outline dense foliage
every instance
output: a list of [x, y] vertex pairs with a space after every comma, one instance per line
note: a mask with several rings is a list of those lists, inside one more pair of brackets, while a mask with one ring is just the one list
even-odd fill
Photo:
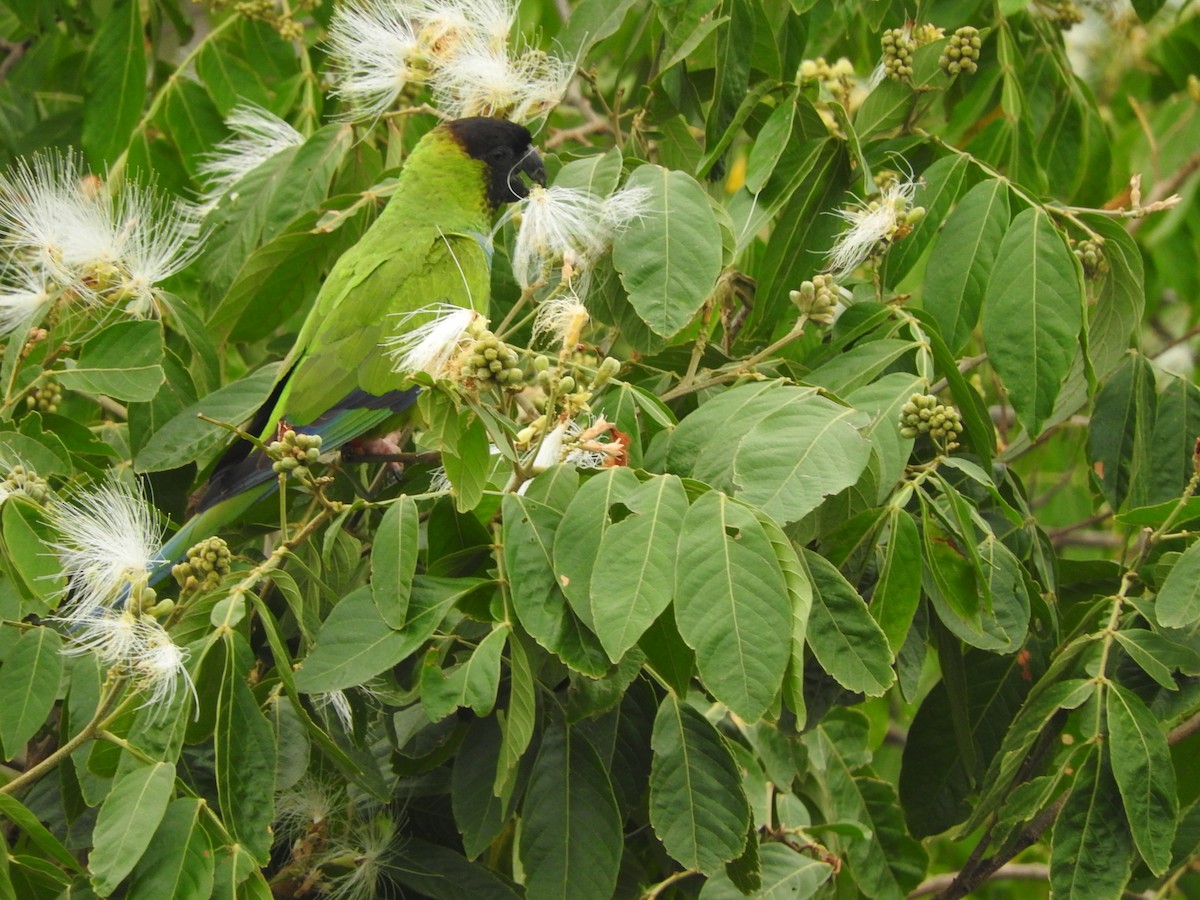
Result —
[[[510, 35], [502, 1], [13, 0], [0, 12], [3, 287], [0, 291], [0, 618], [2, 897], [652, 897], [989, 895], [988, 878], [1031, 878], [1065, 898], [1200, 891], [1200, 553], [1192, 530], [1200, 515], [1200, 393], [1190, 379], [1200, 226], [1199, 19], [1187, 5], [955, 0], [522, 0]], [[151, 587], [156, 552], [231, 438], [263, 401], [326, 273], [382, 208], [407, 153], [440, 116], [486, 112], [529, 119], [550, 174], [551, 234], [531, 200], [494, 233], [491, 316], [452, 344], [459, 363], [414, 376], [425, 388], [400, 452], [381, 465], [283, 436], [273, 449], [281, 486]], [[526, 79], [492, 97], [485, 66], [427, 35], [439, 11], [501, 23], [486, 36]], [[435, 46], [398, 80], [369, 81], [373, 66], [397, 65], [387, 33]], [[372, 33], [399, 9], [424, 28]]]

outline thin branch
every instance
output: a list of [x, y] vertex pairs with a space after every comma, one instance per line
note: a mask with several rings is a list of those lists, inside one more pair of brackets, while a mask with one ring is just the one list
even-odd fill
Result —
[[1200, 732], [1200, 711], [1171, 730], [1168, 734], [1167, 741], [1169, 745], [1175, 745], [1197, 733]]
[[[1006, 880], [1013, 881], [1049, 881], [1049, 867], [1044, 864], [1029, 864], [1009, 863], [996, 870], [987, 880], [992, 881]], [[927, 879], [906, 896], [910, 899], [936, 894], [950, 887], [959, 874], [958, 872], [940, 874]]]

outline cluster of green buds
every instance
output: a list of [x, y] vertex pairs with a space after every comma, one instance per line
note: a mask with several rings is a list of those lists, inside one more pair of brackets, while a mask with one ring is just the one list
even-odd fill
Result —
[[957, 29], [951, 37], [939, 60], [939, 65], [944, 72], [952, 77], [961, 73], [972, 74], [978, 70], [977, 62], [979, 58], [982, 41], [977, 28], [970, 26], [964, 26]]
[[925, 24], [909, 26], [885, 30], [881, 36], [882, 62], [886, 77], [898, 81], [911, 82], [913, 74], [913, 54], [920, 47], [944, 37], [944, 30], [930, 23]]
[[608, 357], [599, 362], [594, 354], [576, 350], [557, 364], [550, 357], [542, 355], [535, 357], [534, 364], [538, 386], [542, 389], [543, 395], [541, 402], [533, 401], [544, 409], [545, 399], [552, 395], [569, 416], [589, 410], [589, 402], [594, 392], [608, 382], [620, 371], [621, 363], [613, 357]]
[[1072, 0], [1043, 0], [1039, 5], [1040, 9], [1045, 12], [1048, 18], [1062, 29], [1067, 30], [1084, 20], [1084, 14], [1082, 8]]
[[303, 37], [304, 25], [296, 19], [297, 15], [313, 10], [320, 5], [320, 0], [292, 0], [281, 5], [274, 0], [207, 0], [207, 4], [215, 11], [222, 11], [230, 9], [249, 19], [264, 22], [275, 31], [285, 40], [297, 40]]
[[1086, 278], [1093, 280], [1103, 275], [1109, 268], [1102, 247], [1099, 242], [1088, 239], [1072, 241], [1073, 250], [1081, 265]]
[[938, 447], [947, 452], [959, 446], [958, 441], [964, 431], [960, 413], [955, 407], [941, 404], [935, 396], [928, 394], [913, 394], [902, 408], [900, 419], [900, 432], [902, 437], [914, 439], [922, 435], [928, 435]]
[[855, 71], [849, 59], [842, 57], [830, 64], [823, 56], [815, 59], [806, 59], [801, 62], [797, 74], [797, 80], [802, 83], [809, 82], [816, 82], [827, 89], [834, 98], [843, 103], [847, 101], [853, 86]]
[[462, 380], [475, 382], [480, 386], [494, 384], [510, 391], [521, 391], [525, 385], [525, 378], [520, 356], [517, 351], [500, 340], [488, 329], [482, 317], [477, 317], [466, 330], [474, 342], [463, 352], [461, 374]]
[[828, 274], [817, 274], [813, 279], [802, 282], [800, 288], [789, 293], [789, 297], [800, 313], [812, 321], [825, 326], [834, 323], [836, 306], [841, 297], [841, 291], [833, 276]]
[[37, 504], [42, 505], [49, 499], [50, 491], [47, 481], [39, 476], [35, 471], [19, 464], [11, 467], [0, 483], [0, 501], [12, 494], [21, 494]]
[[230, 571], [232, 556], [225, 541], [219, 537], [214, 536], [197, 543], [188, 550], [186, 560], [172, 567], [172, 575], [180, 586], [182, 593], [189, 593], [215, 589]]
[[916, 46], [908, 32], [902, 28], [893, 28], [883, 32], [881, 39], [883, 62], [886, 77], [898, 81], [910, 81], [913, 74], [912, 59]]
[[278, 439], [266, 445], [265, 450], [268, 456], [273, 460], [273, 470], [280, 474], [292, 475], [303, 480], [310, 476], [308, 466], [320, 457], [321, 435], [300, 433], [288, 428]]
[[26, 396], [25, 401], [27, 408], [46, 413], [57, 413], [63, 398], [61, 386], [55, 381], [51, 379], [46, 381]]

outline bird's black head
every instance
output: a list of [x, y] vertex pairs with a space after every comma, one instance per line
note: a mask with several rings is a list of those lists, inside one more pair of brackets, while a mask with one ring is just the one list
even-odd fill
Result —
[[487, 196], [493, 208], [498, 208], [502, 204], [522, 199], [528, 195], [529, 189], [519, 176], [523, 171], [533, 181], [543, 186], [547, 183], [545, 169], [541, 158], [533, 146], [531, 133], [524, 126], [505, 120], [483, 117], [469, 117], [448, 122], [447, 126], [458, 142], [469, 155], [486, 163], [488, 173]]

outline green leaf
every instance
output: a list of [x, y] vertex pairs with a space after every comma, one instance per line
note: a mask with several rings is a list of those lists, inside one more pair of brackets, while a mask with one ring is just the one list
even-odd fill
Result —
[[1106, 719], [1109, 731], [1109, 757], [1134, 842], [1147, 865], [1155, 875], [1163, 875], [1170, 866], [1179, 808], [1174, 767], [1163, 726], [1137, 695], [1116, 683], [1111, 683], [1106, 694]]
[[476, 859], [502, 831], [509, 817], [508, 804], [497, 796], [493, 789], [498, 774], [503, 736], [496, 716], [475, 719], [470, 725], [470, 731], [454, 759], [451, 781], [451, 804], [456, 824], [463, 837], [463, 849], [468, 859]]
[[[25, 833], [32, 842], [49, 857], [65, 868], [80, 873], [83, 869], [70, 852], [38, 819], [33, 813], [18, 800], [7, 794], [0, 794], [0, 814]], [[0, 846], [0, 853], [5, 853], [6, 849]]]
[[9, 651], [0, 670], [0, 695], [8, 699], [0, 706], [0, 731], [6, 759], [17, 758], [31, 737], [41, 729], [54, 705], [63, 671], [62, 641], [56, 632], [47, 626], [37, 626], [25, 631]]
[[132, 900], [157, 900], [161, 898], [208, 897], [213, 889], [215, 864], [209, 839], [199, 820], [203, 808], [201, 800], [189, 798], [178, 798], [170, 803], [155, 833], [150, 846], [133, 871], [128, 897]]
[[[943, 227], [962, 191], [977, 179], [969, 157], [955, 153], [938, 159], [922, 172], [914, 197], [913, 205], [923, 207], [927, 213], [913, 228], [912, 232], [889, 249], [883, 264], [883, 280], [886, 285], [895, 285], [916, 266], [921, 257], [935, 239], [944, 239]], [[925, 292], [923, 304], [930, 296]]]
[[600, 548], [607, 530], [612, 526], [613, 514], [619, 504], [623, 505], [626, 496], [639, 490], [640, 482], [631, 470], [625, 467], [613, 467], [590, 478], [579, 488], [561, 517], [561, 524], [556, 523], [552, 539], [554, 579], [578, 616], [588, 625], [592, 626], [593, 605], [591, 587], [595, 568], [600, 559]]
[[57, 537], [37, 509], [24, 501], [13, 498], [4, 503], [0, 513], [0, 521], [3, 525], [3, 544], [12, 565], [11, 575], [24, 594], [50, 606], [66, 587], [66, 580], [56, 556], [46, 551]]
[[303, 693], [316, 693], [340, 690], [363, 683], [411, 655], [430, 637], [449, 611], [461, 599], [488, 582], [480, 579], [450, 578], [418, 575], [414, 579], [406, 626], [399, 630], [390, 629], [383, 620], [367, 586], [356, 590], [339, 602], [325, 621], [317, 636], [316, 644], [296, 674], [296, 688]]
[[566, 25], [558, 37], [562, 50], [562, 58], [582, 59], [594, 44], [614, 34], [620, 27], [629, 10], [636, 4], [636, 0], [581, 0], [572, 10]]
[[225, 632], [231, 644], [225, 656], [225, 665], [218, 699], [214, 735], [214, 763], [218, 797], [226, 826], [245, 848], [263, 865], [267, 862], [272, 842], [271, 825], [274, 818], [274, 784], [276, 753], [273, 728], [262, 713], [238, 663], [235, 632]]
[[629, 513], [625, 518], [610, 525], [603, 533], [591, 577], [590, 592], [593, 627], [610, 659], [617, 663], [669, 604], [674, 593], [676, 547], [688, 504], [686, 494], [678, 477], [668, 475], [653, 477], [622, 497], [619, 502]]
[[[287, 229], [255, 249], [238, 268], [231, 284], [209, 319], [208, 326], [216, 335], [236, 341], [256, 341], [268, 336], [273, 330], [298, 313], [316, 296], [323, 277], [335, 260], [361, 236], [361, 228], [344, 226], [332, 231], [322, 228], [319, 223], [324, 214], [318, 210], [306, 214], [288, 224]], [[368, 210], [364, 208], [351, 219], [356, 225], [366, 218]], [[331, 206], [333, 202], [322, 205], [322, 209]]]
[[717, 731], [704, 716], [671, 693], [663, 699], [655, 717], [651, 745], [654, 753], [649, 782], [650, 793], [649, 808], [651, 825], [668, 853], [685, 868], [698, 870], [710, 875], [723, 870], [724, 864], [742, 854], [751, 817], [737, 764]]
[[924, 308], [934, 317], [951, 352], [958, 353], [966, 345], [978, 320], [998, 249], [1009, 224], [1008, 188], [1001, 180], [990, 179], [973, 187], [960, 201], [945, 223], [928, 261], [922, 295]]
[[93, 890], [102, 897], [108, 897], [133, 869], [147, 849], [166, 810], [174, 788], [175, 766], [169, 763], [159, 762], [137, 768], [116, 781], [100, 808], [93, 834], [93, 847], [88, 860]]
[[806, 719], [806, 703], [804, 697], [804, 653], [811, 610], [813, 589], [803, 565], [792, 542], [773, 520], [761, 513], [756, 516], [769, 541], [785, 580], [792, 614], [792, 623], [788, 666], [783, 685], [783, 696], [796, 718], [798, 729], [803, 727]]
[[156, 321], [122, 321], [106, 327], [85, 344], [75, 365], [54, 373], [64, 388], [108, 396], [118, 400], [147, 401], [153, 398], [166, 378], [162, 364], [164, 352], [162, 325]]
[[923, 848], [905, 832], [893, 786], [870, 778], [856, 777], [852, 771], [863, 763], [857, 740], [847, 740], [847, 726], [865, 735], [866, 726], [861, 717], [844, 714], [826, 718], [806, 740], [811, 754], [819, 760], [820, 782], [829, 820], [865, 825], [868, 836], [846, 840], [845, 852], [852, 874], [861, 894], [869, 897], [901, 899], [922, 878], [927, 862]]
[[486, 426], [482, 420], [469, 411], [463, 411], [460, 415], [460, 421], [457, 441], [453, 449], [443, 449], [442, 460], [446, 474], [452, 486], [456, 508], [461, 512], [468, 512], [478, 506], [487, 485], [487, 476], [489, 469], [489, 444]]
[[675, 617], [682, 637], [695, 651], [701, 678], [715, 697], [748, 722], [756, 721], [764, 714], [780, 688], [790, 657], [788, 642], [778, 640], [792, 631], [792, 610], [786, 583], [769, 539], [752, 512], [714, 490], [701, 496], [689, 508], [681, 528], [676, 569]]
[[821, 396], [815, 389], [795, 387], [774, 381], [735, 387], [704, 403], [697, 411], [684, 419], [670, 437], [665, 467], [679, 474], [691, 476], [757, 507], [782, 525], [798, 521], [818, 507], [824, 498], [855, 484], [870, 460], [870, 445], [857, 430], [866, 418], [857, 411]]
[[993, 759], [971, 815], [963, 827], [963, 832], [973, 830], [996, 806], [1008, 791], [1030, 749], [1061, 709], [1076, 709], [1094, 694], [1095, 685], [1082, 678], [1056, 682], [1031, 694], [1004, 736], [1000, 747]]
[[626, 186], [648, 190], [647, 212], [617, 236], [613, 244], [613, 263], [629, 296], [629, 300], [639, 317], [658, 335], [672, 337], [688, 324], [710, 293], [722, 267], [721, 232], [707, 196], [699, 184], [687, 174], [652, 165], [642, 165], [630, 176]]
[[435, 900], [470, 900], [477, 897], [498, 900], [520, 900], [525, 895], [505, 876], [482, 865], [469, 862], [453, 849], [412, 836], [406, 836], [394, 856], [395, 864], [387, 874], [397, 882], [416, 891], [411, 896], [429, 897]]
[[1062, 383], [1070, 369], [1082, 323], [1083, 296], [1076, 263], [1063, 238], [1046, 213], [1037, 208], [1027, 209], [1015, 218], [998, 249], [983, 307], [983, 332], [991, 363], [1003, 380], [1016, 414], [1031, 436], [1039, 435], [1042, 424], [1051, 414]]
[[390, 628], [399, 629], [404, 625], [416, 567], [419, 544], [419, 514], [416, 502], [403, 495], [389, 507], [378, 527], [371, 548], [371, 582], [372, 596], [382, 618]]
[[1178, 686], [1171, 674], [1177, 670], [1186, 675], [1200, 674], [1200, 650], [1164, 637], [1155, 632], [1142, 629], [1126, 629], [1115, 632], [1114, 636], [1134, 661], [1161, 686], [1168, 690], [1177, 690]]
[[536, 717], [536, 687], [528, 653], [520, 633], [514, 629], [509, 641], [510, 662], [509, 697], [506, 711], [497, 712], [496, 717], [500, 722], [502, 738], [493, 787], [493, 795], [502, 798], [506, 804], [512, 796], [517, 768], [533, 737]]
[[233, 425], [239, 425], [249, 420], [269, 395], [278, 371], [278, 364], [272, 363], [245, 377], [232, 382], [198, 400], [171, 419], [152, 435], [136, 456], [135, 467], [138, 472], [164, 471], [194, 462], [199, 464], [220, 450], [231, 438], [227, 430], [201, 420], [196, 416], [201, 413], [218, 421]]
[[285, 231], [294, 220], [317, 207], [325, 198], [331, 180], [353, 143], [353, 129], [347, 124], [332, 124], [319, 129], [301, 146], [283, 150], [249, 172], [236, 183], [206, 221], [211, 229], [201, 264], [216, 296], [224, 294], [255, 249]]
[[796, 116], [798, 102], [808, 102], [797, 90], [774, 109], [760, 130], [750, 150], [747, 162], [745, 186], [753, 194], [759, 193], [774, 171], [783, 151], [791, 137]]
[[[815, 895], [821, 886], [831, 877], [833, 870], [829, 864], [799, 854], [791, 848], [781, 843], [768, 842], [760, 845], [758, 849], [761, 861], [761, 887], [751, 895], [758, 900], [804, 900]], [[708, 879], [700, 892], [700, 900], [741, 900], [746, 895], [735, 886], [726, 873], [721, 872]]]
[[1147, 469], [1151, 459], [1156, 406], [1155, 377], [1150, 363], [1139, 354], [1130, 353], [1122, 364], [1106, 380], [1097, 395], [1088, 428], [1088, 459], [1099, 473], [1105, 496], [1113, 510], [1122, 508], [1127, 498], [1132, 506], [1141, 506], [1147, 498], [1146, 479], [1141, 473]]
[[893, 654], [898, 653], [908, 633], [920, 599], [921, 573], [921, 543], [917, 527], [910, 514], [894, 506], [889, 506], [887, 518], [887, 541], [880, 552], [879, 575], [868, 611], [883, 631]]
[[1169, 628], [1179, 628], [1188, 626], [1200, 619], [1200, 543], [1192, 543], [1174, 563], [1160, 589], [1155, 605], [1155, 611], [1159, 624]]
[[1072, 790], [1054, 824], [1050, 863], [1050, 884], [1055, 896], [1093, 900], [1121, 897], [1129, 878], [1133, 846], [1114, 775], [1098, 750], [1090, 753], [1077, 772]]
[[[551, 564], [556, 546], [566, 540], [564, 531], [559, 531], [562, 514], [550, 507], [512, 493], [506, 493], [502, 501], [504, 556], [514, 610], [521, 623], [538, 644], [555, 654], [568, 666], [597, 678], [608, 669], [609, 661], [597, 638], [572, 611], [562, 586], [565, 575], [557, 575]], [[588, 481], [576, 495], [576, 500], [590, 486]], [[636, 481], [631, 471], [627, 476]]]
[[547, 730], [532, 771], [523, 806], [518, 854], [526, 874], [526, 895], [535, 900], [548, 898], [609, 900], [614, 894], [623, 846], [622, 822], [607, 772], [591, 743], [573, 730], [559, 723]]
[[1148, 482], [1146, 504], [1178, 500], [1194, 471], [1193, 456], [1196, 435], [1200, 435], [1200, 389], [1183, 378], [1171, 377], [1158, 397], [1147, 471], [1137, 473], [1139, 479]]
[[421, 673], [421, 702], [431, 722], [439, 722], [460, 707], [472, 708], [478, 716], [489, 716], [495, 706], [501, 671], [501, 656], [510, 632], [508, 626], [500, 626], [493, 629], [477, 646], [466, 661], [452, 669], [448, 675], [439, 667], [437, 649], [429, 650]]
[[146, 39], [138, 0], [124, 0], [99, 19], [99, 25], [88, 56], [85, 81], [87, 92], [83, 108], [82, 143], [91, 168], [98, 172], [117, 162], [141, 117], [147, 91]]
[[896, 679], [891, 667], [893, 655], [883, 631], [871, 616], [857, 591], [832, 564], [807, 548], [801, 558], [813, 587], [813, 600], [807, 634], [808, 644], [819, 663], [836, 681], [848, 690], [875, 696], [881, 695]]

